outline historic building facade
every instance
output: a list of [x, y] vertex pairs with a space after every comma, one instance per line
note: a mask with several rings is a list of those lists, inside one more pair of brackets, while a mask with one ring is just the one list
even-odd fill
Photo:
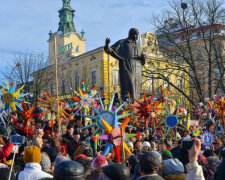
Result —
[[[59, 11], [59, 15], [60, 19], [58, 31], [53, 34], [50, 30], [48, 44], [49, 42], [49, 65], [46, 69], [41, 69], [49, 81], [49, 86], [45, 89], [55, 95], [56, 93], [55, 66], [55, 57], [58, 65], [58, 74], [59, 94], [62, 99], [67, 98], [70, 93], [69, 86], [76, 90], [81, 86], [81, 81], [84, 80], [86, 85], [90, 88], [95, 84], [98, 92], [100, 92], [101, 96], [105, 98], [105, 102], [107, 103], [113, 92], [120, 92], [119, 72], [118, 61], [104, 52], [104, 47], [99, 47], [93, 50], [86, 52], [85, 49], [85, 39], [83, 29], [80, 35], [77, 33], [73, 23], [74, 11], [70, 6], [69, 0], [63, 0], [63, 6]], [[165, 66], [165, 63], [158, 64], [157, 61], [164, 58], [158, 50], [155, 34], [150, 32], [142, 35], [141, 34], [140, 43], [146, 53], [147, 57], [145, 67], [143, 67], [143, 71], [152, 67], [153, 63], [156, 66]], [[166, 84], [153, 76], [142, 76], [142, 93], [152, 94], [154, 92], [162, 85], [166, 86]], [[176, 81], [175, 75], [170, 77], [175, 81]], [[34, 81], [37, 73], [33, 73]]]

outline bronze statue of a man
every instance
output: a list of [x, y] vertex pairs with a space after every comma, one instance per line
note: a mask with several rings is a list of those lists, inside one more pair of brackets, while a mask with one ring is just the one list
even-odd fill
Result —
[[115, 44], [110, 47], [109, 48], [110, 39], [106, 38], [105, 44], [104, 48], [105, 52], [109, 54], [115, 58], [119, 61], [119, 74], [120, 78], [121, 94], [122, 99], [125, 100], [126, 95], [129, 93], [132, 98], [138, 98], [140, 97], [141, 87], [142, 65], [146, 64], [145, 63], [145, 56], [141, 49], [140, 45], [136, 43], [139, 35], [139, 31], [135, 28], [131, 28], [129, 31], [129, 35], [128, 38], [117, 41]]

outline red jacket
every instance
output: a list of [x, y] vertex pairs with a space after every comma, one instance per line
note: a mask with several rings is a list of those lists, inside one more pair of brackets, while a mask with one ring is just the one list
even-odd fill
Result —
[[4, 159], [9, 156], [13, 148], [14, 144], [12, 143], [9, 143], [5, 144], [2, 148], [1, 147], [2, 151], [0, 151], [0, 162]]

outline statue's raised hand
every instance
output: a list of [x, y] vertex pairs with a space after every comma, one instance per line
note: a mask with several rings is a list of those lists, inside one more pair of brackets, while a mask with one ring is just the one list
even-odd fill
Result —
[[106, 38], [105, 43], [106, 46], [108, 46], [110, 42], [110, 39], [108, 38]]

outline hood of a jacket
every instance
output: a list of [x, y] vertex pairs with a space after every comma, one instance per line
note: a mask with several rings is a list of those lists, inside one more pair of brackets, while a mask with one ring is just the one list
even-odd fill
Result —
[[25, 166], [26, 169], [37, 169], [41, 170], [41, 165], [38, 163], [26, 163]]

